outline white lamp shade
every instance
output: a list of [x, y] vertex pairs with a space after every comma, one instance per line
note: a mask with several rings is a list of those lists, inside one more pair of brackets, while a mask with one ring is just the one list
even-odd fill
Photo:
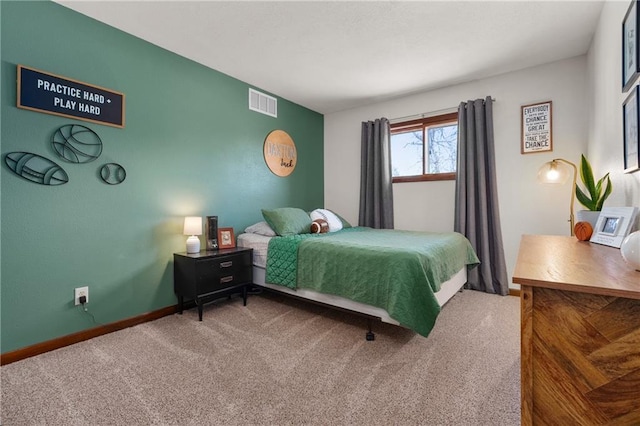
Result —
[[202, 235], [202, 217], [185, 217], [184, 224], [184, 228], [183, 235]]
[[554, 160], [544, 164], [539, 170], [538, 173], [537, 178], [540, 183], [551, 184], [562, 184], [566, 182], [570, 175], [568, 167], [558, 161]]

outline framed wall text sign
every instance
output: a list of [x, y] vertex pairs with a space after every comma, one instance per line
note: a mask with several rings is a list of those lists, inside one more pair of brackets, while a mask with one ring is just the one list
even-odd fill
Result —
[[521, 107], [521, 154], [552, 151], [552, 101], [542, 103], [527, 105]]
[[123, 128], [125, 124], [125, 95], [121, 93], [23, 66], [17, 65], [17, 107], [33, 111], [74, 118], [81, 120], [117, 127]]

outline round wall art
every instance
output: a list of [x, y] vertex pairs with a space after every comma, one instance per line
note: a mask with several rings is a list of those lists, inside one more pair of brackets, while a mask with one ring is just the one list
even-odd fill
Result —
[[70, 124], [59, 127], [54, 133], [51, 140], [52, 146], [56, 153], [65, 160], [72, 163], [88, 163], [98, 158], [101, 154], [103, 145], [99, 136], [92, 130], [85, 126], [74, 124]]
[[104, 183], [111, 185], [117, 185], [123, 182], [126, 178], [126, 171], [120, 164], [116, 163], [107, 163], [102, 166], [100, 170], [100, 176]]
[[297, 159], [297, 153], [295, 144], [293, 140], [285, 131], [279, 130], [274, 130], [268, 134], [264, 142], [263, 153], [264, 151], [264, 159], [269, 169], [276, 175], [282, 177], [290, 175], [296, 167]]

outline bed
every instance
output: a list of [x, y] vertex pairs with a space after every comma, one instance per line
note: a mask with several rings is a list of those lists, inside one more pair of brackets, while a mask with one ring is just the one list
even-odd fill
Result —
[[[253, 270], [254, 284], [273, 290], [380, 319], [384, 322], [409, 328], [426, 337], [431, 331], [441, 307], [461, 289], [466, 282], [468, 269], [477, 265], [479, 261], [468, 240], [459, 233], [433, 233], [375, 229], [348, 226], [324, 234], [292, 233], [285, 235], [272, 235], [268, 232], [253, 233], [251, 227], [238, 236], [238, 246], [253, 248]], [[373, 334], [369, 328], [366, 339], [373, 340]]]

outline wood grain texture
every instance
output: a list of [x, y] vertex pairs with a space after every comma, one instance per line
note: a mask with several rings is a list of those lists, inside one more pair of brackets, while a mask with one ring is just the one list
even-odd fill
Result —
[[[617, 269], [619, 252], [598, 248], [592, 253], [593, 245], [578, 242], [574, 239], [567, 240], [560, 237], [561, 243], [553, 245], [549, 253], [542, 252], [536, 259], [532, 259], [533, 253], [543, 249], [547, 237], [524, 236], [513, 281], [522, 285], [521, 303], [522, 335], [521, 345], [522, 407], [522, 425], [640, 425], [640, 297], [640, 274]], [[585, 262], [585, 256], [601, 256], [600, 265], [604, 271], [597, 272]], [[622, 276], [622, 282], [615, 281]], [[621, 293], [628, 297], [618, 297]], [[534, 249], [527, 246], [530, 242]]]
[[635, 299], [640, 299], [640, 272], [636, 271], [622, 259], [619, 249], [586, 242], [581, 242], [573, 237], [532, 235], [524, 235], [521, 241], [518, 258], [513, 277], [513, 283], [584, 293]]
[[[632, 330], [627, 327], [628, 334], [622, 334], [619, 327], [611, 322], [635, 323], [636, 308], [640, 306], [640, 300], [615, 300], [589, 315], [599, 320], [591, 324], [583, 314], [584, 304], [573, 295], [557, 294], [563, 291], [543, 288], [533, 288], [533, 334], [531, 338], [533, 347], [532, 388], [533, 424], [631, 424], [621, 418], [634, 419], [636, 412], [640, 413], [640, 325]], [[604, 337], [605, 332], [613, 329], [619, 338], [610, 340]], [[621, 311], [612, 312], [612, 307], [620, 307]]]
[[521, 305], [521, 425], [528, 426], [532, 424], [533, 412], [533, 344], [533, 292], [531, 286], [522, 286], [520, 295]]

